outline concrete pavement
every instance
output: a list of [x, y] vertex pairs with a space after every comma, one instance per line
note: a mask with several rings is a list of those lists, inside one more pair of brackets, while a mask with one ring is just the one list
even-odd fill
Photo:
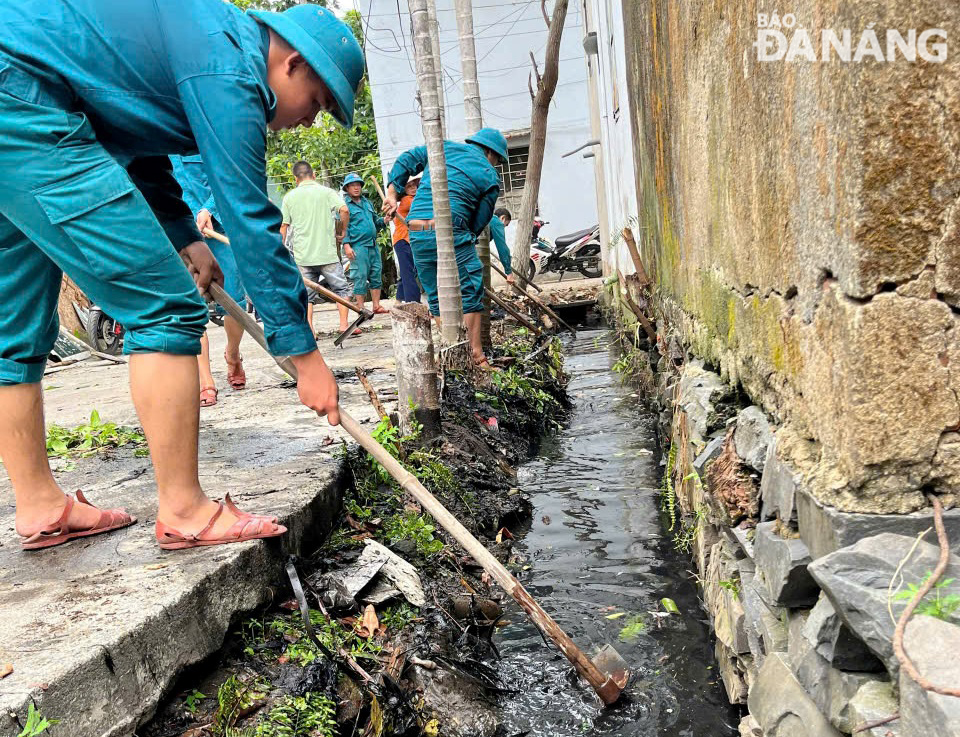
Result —
[[[103, 507], [124, 506], [140, 520], [127, 530], [75, 541], [45, 551], [21, 552], [14, 530], [14, 499], [4, 474], [0, 488], [0, 668], [11, 663], [14, 673], [0, 680], [0, 736], [17, 735], [32, 699], [44, 716], [61, 720], [47, 732], [52, 736], [87, 737], [130, 734], [150, 714], [180, 671], [219, 649], [232, 618], [267, 601], [281, 578], [284, 556], [316, 546], [337, 516], [346, 476], [336, 451], [345, 435], [299, 404], [295, 388], [264, 351], [246, 337], [242, 346], [249, 388], [238, 392], [228, 388], [222, 356], [225, 340], [222, 329], [211, 326], [211, 354], [221, 397], [217, 406], [201, 410], [200, 479], [212, 497], [229, 493], [244, 510], [275, 513], [290, 530], [285, 538], [176, 552], [161, 552], [153, 538], [156, 498], [152, 466], [128, 447], [86, 459], [54, 460], [58, 478], [65, 489], [83, 488], [92, 502]], [[70, 427], [86, 422], [94, 408], [105, 421], [138, 425], [129, 395], [126, 365], [87, 368], [82, 365], [45, 377], [46, 421]], [[372, 384], [383, 389], [395, 385], [389, 316], [378, 316], [372, 328], [337, 351], [328, 337], [319, 345], [332, 369], [350, 374], [340, 382], [342, 404], [361, 420], [375, 417], [366, 394], [352, 374], [357, 364], [369, 370]], [[336, 310], [324, 305], [313, 320], [319, 329], [334, 330], [337, 324]]]

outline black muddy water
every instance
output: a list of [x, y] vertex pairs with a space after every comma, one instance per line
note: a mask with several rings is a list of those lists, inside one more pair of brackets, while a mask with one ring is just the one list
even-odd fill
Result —
[[[600, 735], [694, 737], [724, 737], [737, 734], [738, 715], [726, 702], [713, 655], [713, 643], [692, 577], [689, 557], [673, 550], [672, 534], [662, 527], [658, 493], [662, 471], [655, 450], [655, 417], [646, 402], [611, 369], [616, 358], [607, 344], [611, 337], [604, 331], [583, 331], [567, 349], [567, 365], [574, 408], [563, 430], [545, 441], [537, 458], [520, 469], [520, 481], [535, 505], [533, 526], [516, 547], [529, 561], [522, 579], [530, 591], [589, 655], [605, 643], [612, 643], [628, 662], [634, 675], [623, 700], [617, 706], [602, 711], [591, 691], [571, 676], [571, 667], [558, 651], [546, 648], [538, 632], [515, 607], [506, 613], [510, 624], [499, 630], [496, 641], [502, 656], [497, 668], [516, 692], [502, 701], [507, 734], [553, 737]], [[657, 616], [663, 596], [676, 601], [680, 614]]]

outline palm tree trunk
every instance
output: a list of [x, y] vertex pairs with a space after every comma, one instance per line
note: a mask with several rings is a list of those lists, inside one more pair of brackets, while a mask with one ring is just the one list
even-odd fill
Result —
[[523, 266], [529, 259], [533, 217], [539, 193], [546, 138], [549, 106], [557, 86], [560, 46], [569, 0], [556, 0], [549, 28], [545, 58], [545, 68], [541, 78], [534, 59], [534, 72], [537, 76], [537, 90], [533, 98], [533, 105], [530, 140], [525, 186], [519, 215], [512, 261]]
[[[472, 0], [455, 0], [455, 4], [461, 61], [462, 78], [464, 95], [466, 131], [469, 136], [483, 127], [482, 113], [478, 79], [477, 61], [473, 23], [473, 11]], [[477, 240], [477, 252], [483, 267], [483, 279], [485, 288], [484, 307], [481, 326], [482, 340], [485, 349], [492, 346], [490, 312], [492, 302], [485, 292], [491, 288], [491, 270], [490, 239], [486, 229]]]
[[440, 309], [442, 342], [447, 349], [461, 342], [464, 331], [462, 301], [454, 247], [454, 238], [444, 151], [441, 113], [436, 70], [439, 60], [435, 57], [430, 39], [430, 21], [427, 6], [428, 0], [410, 0], [410, 10], [414, 39], [418, 85], [420, 90], [423, 131], [427, 148], [433, 199], [437, 250], [437, 280]]
[[429, 21], [430, 39], [430, 46], [432, 55], [435, 60], [435, 72], [437, 80], [437, 89], [442, 135], [445, 139], [447, 134], [446, 119], [446, 111], [442, 59], [439, 40], [439, 26], [435, 0], [427, 0], [427, 9]]

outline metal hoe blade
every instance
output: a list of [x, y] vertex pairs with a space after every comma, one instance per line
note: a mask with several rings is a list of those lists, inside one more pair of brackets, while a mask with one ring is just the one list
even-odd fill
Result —
[[[616, 650], [610, 644], [606, 644], [592, 660], [595, 667], [602, 673], [608, 676], [608, 683], [610, 687], [615, 686], [617, 697], [627, 685], [630, 674], [628, 664]], [[609, 686], [605, 683], [605, 689]]]

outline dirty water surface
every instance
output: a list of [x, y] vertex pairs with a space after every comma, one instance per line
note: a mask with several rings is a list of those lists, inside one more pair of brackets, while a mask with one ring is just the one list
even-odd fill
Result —
[[[572, 378], [568, 390], [575, 406], [562, 430], [544, 442], [537, 457], [520, 469], [520, 482], [535, 506], [531, 530], [517, 540], [516, 551], [526, 556], [529, 567], [522, 576], [523, 584], [589, 656], [606, 643], [612, 643], [632, 667], [632, 680], [619, 705], [602, 711], [586, 685], [575, 682], [569, 664], [557, 650], [547, 648], [536, 629], [515, 605], [505, 611], [509, 624], [498, 631], [496, 642], [502, 656], [496, 667], [511, 693], [500, 700], [506, 734], [551, 737], [598, 735], [693, 737], [724, 737], [737, 734], [738, 714], [726, 701], [715, 664], [712, 639], [690, 572], [689, 557], [673, 549], [672, 535], [662, 527], [658, 491], [662, 472], [655, 449], [655, 413], [611, 368], [615, 358], [608, 345], [610, 334], [602, 330], [583, 331], [567, 348], [566, 369]], [[665, 596], [675, 601], [680, 613], [664, 616], [660, 601]]]

